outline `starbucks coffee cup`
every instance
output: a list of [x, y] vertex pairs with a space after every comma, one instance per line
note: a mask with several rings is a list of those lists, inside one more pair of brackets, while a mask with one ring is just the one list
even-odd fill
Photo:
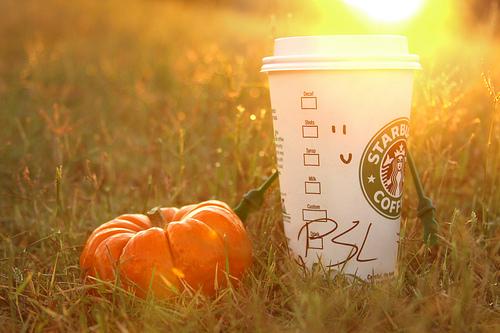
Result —
[[406, 37], [390, 35], [335, 35], [279, 38], [275, 40], [274, 55], [263, 59], [262, 71], [269, 74], [270, 91], [284, 225], [289, 247], [301, 265], [308, 268], [319, 262], [325, 268], [353, 275], [369, 280], [394, 274], [397, 258], [407, 145], [414, 70], [421, 69], [418, 56], [409, 54]]

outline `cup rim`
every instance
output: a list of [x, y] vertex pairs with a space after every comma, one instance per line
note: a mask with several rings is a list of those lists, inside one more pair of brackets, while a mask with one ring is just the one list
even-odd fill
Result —
[[403, 35], [389, 34], [341, 34], [337, 35], [295, 36], [275, 38], [275, 55], [264, 57], [261, 72], [308, 70], [342, 70], [391, 69], [418, 70], [422, 69], [418, 56], [408, 52], [407, 38]]

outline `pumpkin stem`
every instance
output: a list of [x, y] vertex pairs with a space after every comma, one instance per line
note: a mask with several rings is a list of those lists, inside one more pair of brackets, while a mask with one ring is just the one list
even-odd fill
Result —
[[146, 216], [150, 219], [151, 223], [155, 226], [163, 227], [164, 226], [166, 222], [161, 212], [161, 208], [159, 207], [154, 207], [146, 213]]
[[266, 180], [259, 188], [251, 190], [244, 195], [242, 199], [234, 209], [234, 211], [239, 218], [243, 221], [245, 221], [249, 213], [258, 209], [262, 206], [264, 199], [264, 193], [271, 185], [275, 181], [278, 176], [278, 171], [274, 171], [272, 175], [267, 178]]

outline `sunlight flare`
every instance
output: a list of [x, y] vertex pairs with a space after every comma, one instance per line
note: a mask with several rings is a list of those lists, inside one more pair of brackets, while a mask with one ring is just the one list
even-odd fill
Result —
[[389, 23], [401, 21], [408, 19], [416, 14], [422, 6], [425, 0], [351, 0], [343, 0], [348, 4], [360, 10], [375, 20]]

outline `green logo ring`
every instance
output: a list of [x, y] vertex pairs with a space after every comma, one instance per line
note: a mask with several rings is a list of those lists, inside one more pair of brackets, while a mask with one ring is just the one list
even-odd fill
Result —
[[359, 179], [363, 194], [370, 206], [381, 215], [389, 219], [398, 219], [401, 214], [401, 207], [403, 191], [404, 177], [404, 170], [406, 159], [406, 143], [409, 133], [409, 120], [406, 116], [394, 120], [387, 124], [374, 135], [365, 148], [360, 161], [359, 172]]

